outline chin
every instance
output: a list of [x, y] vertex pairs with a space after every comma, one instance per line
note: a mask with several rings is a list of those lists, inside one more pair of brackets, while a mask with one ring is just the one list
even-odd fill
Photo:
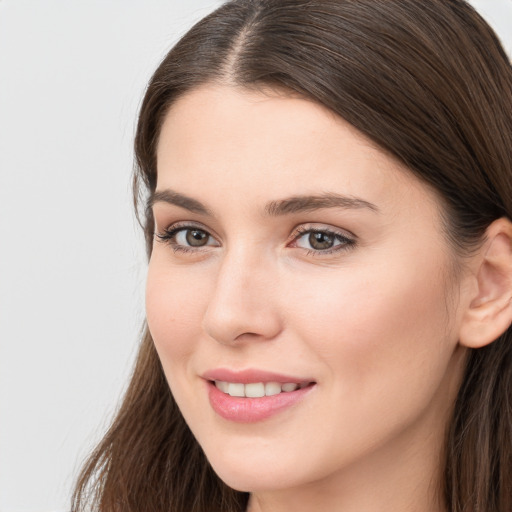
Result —
[[218, 468], [213, 465], [213, 469], [222, 481], [231, 488], [241, 492], [250, 492], [248, 493], [274, 491], [280, 489], [289, 488], [295, 486], [292, 480], [288, 477], [277, 474], [274, 470], [270, 475], [264, 470], [253, 471], [255, 470], [234, 471], [230, 468]]
[[[282, 457], [276, 461], [275, 451], [264, 455], [261, 450], [253, 456], [242, 455], [235, 450], [225, 450], [230, 453], [215, 454], [209, 461], [218, 477], [230, 487], [240, 492], [262, 492], [290, 488], [306, 484], [308, 481], [316, 479], [312, 474], [311, 468], [297, 462]], [[307, 475], [303, 471], [307, 469]]]

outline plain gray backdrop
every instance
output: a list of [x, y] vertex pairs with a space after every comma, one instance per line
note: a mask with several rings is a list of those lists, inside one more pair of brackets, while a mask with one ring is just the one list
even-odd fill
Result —
[[[222, 2], [211, 0], [0, 0], [0, 512], [49, 512], [69, 510], [69, 492], [81, 460], [102, 434], [125, 386], [134, 357], [144, 314], [145, 260], [141, 233], [132, 214], [130, 183], [132, 164], [132, 143], [136, 114], [147, 81], [168, 48], [195, 22]], [[512, 0], [475, 0], [471, 1], [495, 27], [512, 56]]]

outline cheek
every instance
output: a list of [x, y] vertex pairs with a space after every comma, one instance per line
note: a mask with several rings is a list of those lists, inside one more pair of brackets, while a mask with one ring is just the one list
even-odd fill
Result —
[[154, 254], [150, 262], [147, 278], [146, 293], [146, 313], [148, 326], [157, 350], [165, 368], [178, 366], [191, 357], [196, 349], [201, 329], [201, 320], [207, 307], [209, 282], [204, 279], [204, 275], [200, 277], [183, 269], [173, 267], [166, 262], [165, 258], [158, 254]]
[[403, 402], [428, 401], [428, 393], [434, 393], [444, 376], [456, 343], [455, 329], [448, 323], [451, 316], [447, 308], [447, 286], [442, 276], [441, 267], [430, 262], [408, 259], [380, 265], [368, 266], [331, 276], [329, 282], [302, 283], [303, 289], [316, 289], [324, 292], [300, 294], [290, 289], [288, 304], [293, 304], [295, 318], [288, 323], [295, 326], [295, 335], [303, 340], [314, 354], [322, 359], [328, 369], [328, 380], [336, 385], [340, 400], [352, 402], [354, 407], [364, 409], [363, 402], [367, 400], [367, 410], [373, 410], [384, 397], [387, 402], [382, 407], [389, 407], [392, 401]]
[[[350, 270], [323, 282], [316, 279], [309, 282], [302, 280], [301, 290], [317, 290], [316, 293], [299, 293], [298, 289], [289, 289], [287, 302], [290, 306], [287, 323], [295, 330], [292, 337], [301, 340], [303, 351], [302, 357], [317, 362], [321, 372], [321, 387], [328, 398], [321, 403], [317, 412], [318, 417], [330, 418], [329, 422], [322, 423], [325, 438], [330, 442], [326, 460], [335, 466], [339, 460], [349, 460], [368, 452], [424, 419], [430, 430], [436, 429], [446, 421], [446, 415], [454, 398], [459, 368], [451, 367], [457, 339], [447, 323], [446, 286], [437, 266], [431, 264], [423, 269], [431, 274], [429, 279], [417, 272], [415, 266], [400, 264], [389, 264]], [[308, 431], [308, 425], [303, 425], [307, 438], [314, 438], [318, 424]]]

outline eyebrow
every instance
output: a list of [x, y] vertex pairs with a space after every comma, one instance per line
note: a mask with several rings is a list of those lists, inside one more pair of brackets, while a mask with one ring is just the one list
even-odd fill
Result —
[[313, 211], [319, 209], [333, 208], [354, 209], [368, 209], [374, 212], [380, 211], [377, 206], [365, 200], [352, 196], [348, 196], [332, 193], [326, 193], [319, 195], [311, 195], [295, 196], [281, 200], [271, 201], [266, 205], [265, 210], [270, 216], [276, 216], [297, 213], [301, 213]]
[[[265, 209], [266, 214], [273, 217], [297, 213], [304, 213], [322, 209], [332, 208], [353, 209], [367, 209], [373, 212], [379, 212], [379, 208], [375, 205], [367, 201], [360, 198], [332, 193], [327, 193], [318, 195], [303, 195], [272, 201], [266, 204]], [[213, 216], [212, 212], [204, 205], [197, 200], [169, 189], [152, 193], [147, 203], [147, 209], [152, 208], [156, 202], [163, 202], [183, 208], [191, 212], [208, 216]]]
[[149, 210], [158, 202], [163, 202], [180, 207], [194, 213], [210, 216], [213, 214], [200, 202], [192, 198], [169, 189], [161, 191], [156, 191], [152, 193], [147, 202], [146, 209]]

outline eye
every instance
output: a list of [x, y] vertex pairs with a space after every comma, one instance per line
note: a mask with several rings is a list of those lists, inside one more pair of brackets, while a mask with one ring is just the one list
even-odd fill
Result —
[[193, 226], [177, 226], [166, 229], [163, 233], [156, 234], [156, 237], [161, 241], [169, 244], [176, 251], [190, 251], [203, 248], [209, 246], [219, 246], [218, 242], [206, 230]]
[[347, 249], [355, 244], [355, 240], [347, 237], [347, 236], [341, 233], [326, 229], [309, 229], [301, 228], [299, 231], [299, 235], [293, 241], [292, 246], [302, 248], [314, 253], [328, 254], [337, 251]]
[[328, 233], [322, 232], [310, 232], [307, 237], [307, 241], [311, 248], [318, 250], [322, 250], [331, 249], [334, 245], [336, 241], [334, 235]]
[[181, 245], [187, 245], [193, 247], [200, 247], [208, 245], [210, 235], [204, 231], [199, 229], [182, 229], [175, 234], [175, 238], [176, 244]]

